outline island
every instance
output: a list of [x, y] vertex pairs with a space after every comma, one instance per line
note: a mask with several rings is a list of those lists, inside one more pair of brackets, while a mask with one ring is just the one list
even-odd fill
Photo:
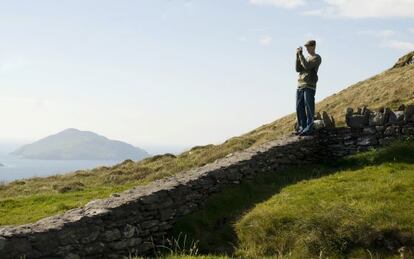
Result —
[[89, 131], [82, 131], [74, 128], [70, 128], [53, 135], [48, 136], [30, 144], [24, 145], [10, 154], [21, 158], [32, 159], [55, 160], [126, 160], [124, 159], [140, 160], [150, 156], [145, 150], [124, 142], [116, 140], [111, 140], [105, 137]]

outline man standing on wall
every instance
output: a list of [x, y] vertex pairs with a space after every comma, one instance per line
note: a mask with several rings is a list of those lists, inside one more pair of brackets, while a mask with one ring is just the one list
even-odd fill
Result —
[[312, 134], [315, 109], [315, 95], [318, 78], [317, 72], [322, 60], [320, 56], [315, 53], [316, 43], [313, 39], [305, 43], [306, 50], [311, 55], [305, 58], [302, 51], [302, 47], [297, 48], [296, 53], [296, 70], [299, 74], [298, 85], [296, 96], [297, 128], [296, 134], [303, 136]]

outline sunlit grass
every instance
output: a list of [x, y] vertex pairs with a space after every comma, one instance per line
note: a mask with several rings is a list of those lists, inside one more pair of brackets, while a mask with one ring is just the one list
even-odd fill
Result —
[[[355, 155], [331, 164], [315, 164], [303, 166], [259, 176], [251, 181], [227, 189], [212, 196], [203, 209], [180, 219], [175, 225], [174, 230], [175, 235], [184, 233], [192, 240], [198, 240], [201, 254], [213, 253], [218, 255], [239, 256], [243, 258], [303, 258], [318, 258], [322, 250], [323, 258], [343, 258], [350, 254], [354, 254], [356, 258], [389, 258], [394, 257], [399, 258], [398, 245], [392, 251], [385, 247], [379, 248], [368, 241], [378, 238], [386, 242], [387, 238], [394, 239], [400, 235], [408, 239], [400, 243], [400, 246], [412, 246], [414, 238], [414, 209], [411, 205], [414, 198], [414, 142], [396, 142], [385, 148]], [[319, 241], [318, 245], [329, 247], [333, 244], [344, 244], [339, 240], [326, 240], [312, 232], [308, 236], [305, 232], [314, 226], [327, 235], [332, 231], [338, 231], [340, 237], [345, 237], [349, 245], [364, 240], [363, 246], [357, 244], [344, 251], [331, 250], [324, 248], [311, 253], [293, 249], [290, 245], [296, 243], [295, 238], [306, 239], [305, 244], [311, 244], [310, 236]], [[365, 239], [357, 234], [367, 234], [371, 239]], [[369, 227], [373, 227], [377, 232], [369, 232]], [[303, 228], [292, 227], [300, 224], [304, 224]], [[350, 237], [346, 237], [346, 233], [351, 233]]]
[[237, 235], [240, 241], [239, 254], [252, 257], [259, 257], [269, 255], [293, 255], [300, 258], [305, 258], [317, 257], [321, 255], [331, 257], [369, 258], [370, 254], [377, 256], [398, 256], [400, 248], [405, 247], [406, 251], [414, 249], [414, 143], [403, 144], [399, 143], [389, 148], [378, 151], [374, 151], [352, 157], [347, 162], [355, 163], [359, 168], [342, 170], [332, 175], [312, 180], [304, 180], [299, 183], [285, 187], [282, 191], [263, 203], [259, 204], [236, 224]]

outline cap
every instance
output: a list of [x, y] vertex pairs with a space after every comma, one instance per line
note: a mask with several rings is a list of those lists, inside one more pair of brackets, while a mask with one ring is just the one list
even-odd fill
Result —
[[310, 40], [306, 42], [305, 45], [306, 46], [315, 46], [316, 45], [316, 41], [314, 40]]

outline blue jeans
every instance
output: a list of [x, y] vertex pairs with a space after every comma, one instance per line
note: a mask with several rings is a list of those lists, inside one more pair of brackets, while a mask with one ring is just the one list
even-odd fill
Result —
[[316, 90], [310, 88], [304, 87], [306, 88], [297, 89], [296, 98], [296, 107], [298, 126], [298, 130], [302, 132], [309, 132], [313, 130], [314, 115], [315, 109], [315, 94]]

